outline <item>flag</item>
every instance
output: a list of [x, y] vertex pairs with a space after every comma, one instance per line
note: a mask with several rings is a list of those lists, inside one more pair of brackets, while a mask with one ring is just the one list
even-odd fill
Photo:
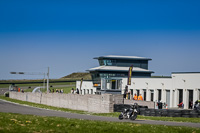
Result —
[[132, 64], [129, 68], [128, 75], [128, 80], [127, 85], [131, 85], [131, 81], [132, 73], [133, 66]]
[[80, 90], [81, 90], [83, 79], [82, 77], [80, 85]]

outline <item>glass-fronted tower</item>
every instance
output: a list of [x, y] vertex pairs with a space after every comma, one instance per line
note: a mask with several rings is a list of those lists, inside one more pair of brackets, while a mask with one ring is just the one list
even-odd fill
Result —
[[147, 77], [151, 77], [151, 73], [152, 75], [153, 71], [148, 70], [148, 61], [152, 59], [149, 58], [133, 56], [125, 56], [107, 55], [109, 56], [104, 56], [96, 57], [93, 59], [98, 59], [99, 63], [100, 66], [98, 67], [92, 68], [88, 70], [91, 74], [93, 82], [94, 87], [96, 87], [98, 91], [103, 92], [103, 93], [109, 91], [121, 91], [122, 88], [120, 88], [121, 84], [121, 78], [128, 77], [128, 71], [130, 66], [133, 65], [132, 76], [133, 77], [143, 77], [141, 78]]

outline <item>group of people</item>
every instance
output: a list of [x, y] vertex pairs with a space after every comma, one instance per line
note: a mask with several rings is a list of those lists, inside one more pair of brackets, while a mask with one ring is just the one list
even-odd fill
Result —
[[71, 91], [72, 94], [79, 94], [79, 89], [78, 88], [76, 89], [72, 88]]
[[133, 98], [133, 100], [136, 100], [143, 101], [143, 98], [141, 94], [138, 96], [135, 94]]
[[[64, 93], [63, 89], [56, 89], [56, 91], [53, 89], [52, 88], [52, 93], [57, 92], [55, 93]], [[50, 91], [51, 93], [51, 90]]]
[[[177, 106], [180, 108], [184, 108], [184, 106], [183, 102], [184, 101], [180, 102]], [[189, 109], [193, 109], [193, 101], [189, 101]]]
[[[126, 86], [124, 92], [124, 98], [129, 99], [128, 97], [130, 97], [130, 92], [128, 92], [128, 86]], [[138, 97], [136, 93], [133, 98], [133, 100], [138, 100], [143, 101], [143, 98], [141, 94], [140, 94]]]

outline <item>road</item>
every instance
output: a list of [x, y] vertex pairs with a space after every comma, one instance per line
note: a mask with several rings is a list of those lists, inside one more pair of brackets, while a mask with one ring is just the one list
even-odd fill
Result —
[[149, 120], [140, 120], [136, 119], [135, 121], [127, 120], [119, 120], [118, 118], [112, 117], [97, 116], [80, 114], [70, 113], [58, 111], [43, 109], [34, 107], [26, 106], [9, 102], [2, 100], [0, 100], [0, 112], [18, 113], [23, 114], [28, 114], [42, 116], [52, 116], [68, 118], [80, 119], [91, 120], [103, 121], [118, 122], [129, 122], [143, 124], [163, 125], [172, 126], [180, 126], [195, 127], [200, 128], [200, 124], [198, 123], [192, 123], [174, 122], [157, 121]]

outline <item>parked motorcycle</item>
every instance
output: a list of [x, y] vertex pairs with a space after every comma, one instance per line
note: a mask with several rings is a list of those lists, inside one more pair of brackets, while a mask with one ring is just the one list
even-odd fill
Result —
[[138, 106], [138, 105], [136, 102], [133, 106], [132, 104], [130, 108], [124, 108], [124, 109], [119, 116], [119, 118], [120, 120], [125, 119], [135, 120], [137, 118], [137, 114], [138, 110], [137, 112]]
[[200, 111], [200, 100], [196, 100], [198, 101], [195, 101], [194, 108], [194, 110]]

